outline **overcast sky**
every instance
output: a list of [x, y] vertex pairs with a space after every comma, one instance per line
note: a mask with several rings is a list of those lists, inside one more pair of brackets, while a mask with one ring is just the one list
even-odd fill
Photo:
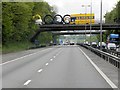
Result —
[[[49, 0], [44, 0], [46, 1], [51, 5], [53, 6], [54, 4], [56, 6], [58, 10], [58, 14], [64, 15], [67, 14], [74, 14], [81, 13], [85, 13], [85, 8], [81, 6], [84, 5], [90, 5], [91, 3], [91, 1], [92, 1], [92, 12], [95, 13], [95, 19], [97, 19], [97, 21], [100, 17], [100, 2], [101, 0]], [[103, 1], [103, 16], [104, 16], [106, 12], [111, 11], [115, 6], [118, 0], [103, 0], [101, 1]], [[87, 8], [87, 13], [90, 13], [90, 7]]]

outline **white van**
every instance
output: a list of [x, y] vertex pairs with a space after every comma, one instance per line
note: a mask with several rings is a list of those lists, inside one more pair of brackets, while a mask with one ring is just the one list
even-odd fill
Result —
[[111, 50], [115, 50], [115, 52], [117, 48], [115, 43], [108, 43], [107, 45], [107, 49]]
[[[102, 42], [102, 48], [105, 49], [106, 49], [106, 43], [104, 42]], [[100, 49], [100, 41], [98, 44], [98, 48]]]

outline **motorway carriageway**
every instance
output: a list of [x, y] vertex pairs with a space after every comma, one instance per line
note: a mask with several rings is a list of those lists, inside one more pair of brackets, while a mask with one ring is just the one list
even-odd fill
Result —
[[83, 48], [75, 45], [73, 46], [55, 46], [47, 48], [41, 49], [35, 49], [33, 53], [32, 50], [28, 50], [27, 53], [30, 53], [23, 56], [18, 55], [12, 55], [16, 57], [14, 58], [13, 58], [8, 55], [3, 55], [3, 61], [5, 61], [0, 66], [2, 66], [2, 82], [3, 88], [117, 88], [117, 85], [113, 83], [107, 75], [103, 73], [101, 69], [93, 62], [81, 48]]

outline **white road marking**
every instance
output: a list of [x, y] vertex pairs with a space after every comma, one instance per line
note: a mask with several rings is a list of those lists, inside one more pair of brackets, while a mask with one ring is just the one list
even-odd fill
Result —
[[53, 61], [53, 59], [50, 59], [50, 61]]
[[49, 63], [44, 64], [47, 66]]
[[28, 85], [31, 81], [32, 80], [29, 80], [25, 82], [24, 85]]
[[1, 64], [0, 65], [6, 65], [4, 64], [10, 63], [14, 61], [16, 61], [20, 59], [22, 59], [26, 57], [34, 55], [42, 51], [49, 50], [47, 49], [39, 51], [38, 52], [27, 55], [23, 56], [19, 58], [14, 59], [3, 63]]
[[98, 67], [86, 54], [78, 47], [80, 50], [84, 55], [90, 62], [100, 74], [106, 81], [112, 88], [119, 88], [105, 75]]
[[54, 58], [56, 57], [55, 55]]
[[43, 70], [44, 69], [40, 69], [39, 71], [38, 69], [38, 72], [42, 72]]

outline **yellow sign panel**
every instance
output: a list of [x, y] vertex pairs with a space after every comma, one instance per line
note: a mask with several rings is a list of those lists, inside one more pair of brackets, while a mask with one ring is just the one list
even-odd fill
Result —
[[91, 24], [89, 23], [94, 24], [95, 22], [95, 17], [93, 13], [91, 14], [87, 13], [89, 14], [71, 14], [70, 17], [71, 15], [71, 20], [70, 24]]

